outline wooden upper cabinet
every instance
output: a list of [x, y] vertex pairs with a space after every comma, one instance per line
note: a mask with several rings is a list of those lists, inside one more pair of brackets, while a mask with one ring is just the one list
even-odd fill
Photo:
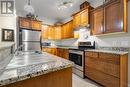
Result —
[[87, 9], [83, 11], [82, 11], [80, 15], [81, 15], [81, 24], [80, 22], [81, 26], [85, 26], [89, 24], [89, 16], [88, 9]]
[[62, 39], [73, 38], [74, 37], [73, 26], [73, 21], [70, 21], [62, 25]]
[[55, 29], [55, 40], [59, 40], [62, 39], [62, 35], [61, 37], [62, 33], [61, 35], [62, 31], [62, 30], [61, 26], [56, 26]]
[[73, 33], [71, 26], [72, 21], [71, 23], [71, 21], [66, 24], [65, 34], [66, 32], [65, 37], [66, 38], [72, 38], [72, 31]]
[[104, 27], [103, 22], [104, 24], [103, 18], [104, 14], [103, 16], [103, 8], [98, 8], [100, 9], [97, 9], [93, 11], [92, 10], [91, 17], [91, 24], [90, 22], [92, 33], [93, 35], [102, 34], [103, 32], [103, 25]]
[[53, 39], [54, 41], [55, 37], [55, 33], [54, 28], [53, 26], [49, 26], [48, 29], [48, 39]]
[[91, 22], [90, 24], [92, 32], [93, 35], [106, 34], [112, 33], [123, 32], [127, 32], [127, 7], [128, 9], [127, 4], [127, 0], [110, 0], [110, 2], [103, 5], [102, 6], [101, 10], [100, 8], [96, 8], [96, 10], [92, 11], [91, 16]]
[[48, 25], [42, 25], [42, 39], [48, 39]]
[[77, 14], [73, 16], [73, 28], [78, 28], [80, 25], [80, 21], [81, 23], [80, 18], [80, 14]]
[[62, 36], [62, 39], [65, 39], [66, 33], [66, 25], [64, 23], [62, 26], [62, 34], [61, 32]]
[[22, 28], [30, 29], [37, 30], [41, 30], [42, 26], [42, 22], [37, 20], [34, 20], [22, 17], [19, 17], [19, 27]]
[[67, 22], [64, 26], [64, 31], [63, 29], [64, 33], [64, 39], [68, 38], [69, 37], [68, 32], [69, 34], [68, 30], [69, 28], [69, 24]]
[[73, 38], [74, 34], [73, 35], [73, 30], [72, 26], [73, 22], [71, 21], [61, 26], [52, 26], [48, 25], [47, 27], [47, 25], [43, 25], [42, 28], [42, 38], [45, 39], [58, 40], [62, 39]]
[[73, 21], [70, 21], [68, 24], [69, 27], [67, 31], [68, 35], [68, 38], [74, 38], [74, 34], [73, 25]]
[[68, 25], [67, 24], [63, 24], [62, 27], [62, 39], [66, 39], [67, 37], [67, 31]]
[[112, 3], [106, 6], [105, 7], [105, 33], [111, 33], [118, 32], [122, 32], [123, 31], [122, 22], [123, 22], [121, 18], [122, 11], [121, 10], [121, 3], [119, 2], [115, 2], [117, 3]]
[[19, 27], [22, 28], [26, 28], [30, 29], [31, 28], [30, 25], [30, 20], [26, 18], [19, 17]]
[[89, 24], [90, 24], [90, 12], [93, 8], [90, 6], [89, 5], [86, 9], [82, 10], [77, 13], [73, 15], [73, 28], [75, 28], [75, 29], [79, 27], [86, 26]]
[[31, 21], [31, 25], [32, 29], [37, 30], [41, 30], [42, 26], [42, 23], [40, 21], [32, 20]]

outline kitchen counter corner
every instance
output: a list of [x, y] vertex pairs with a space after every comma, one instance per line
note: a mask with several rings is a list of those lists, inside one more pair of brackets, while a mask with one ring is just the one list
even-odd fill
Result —
[[[2, 75], [0, 75], [0, 86], [6, 85], [20, 81], [28, 79], [34, 77], [38, 76], [52, 72], [58, 71], [64, 69], [68, 68], [73, 66], [73, 63], [68, 60], [63, 59], [59, 57], [55, 56], [45, 52], [41, 53], [43, 54], [38, 54], [34, 56], [34, 55], [29, 56], [25, 55], [27, 56], [23, 56], [20, 58], [13, 58], [6, 68]], [[15, 63], [19, 63], [16, 65], [24, 64], [22, 65], [17, 67], [15, 64]], [[23, 61], [21, 62], [18, 61]]]

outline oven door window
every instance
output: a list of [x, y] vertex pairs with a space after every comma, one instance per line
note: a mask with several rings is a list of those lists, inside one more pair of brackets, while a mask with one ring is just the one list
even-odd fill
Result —
[[72, 61], [77, 65], [82, 66], [82, 55], [71, 53], [69, 53], [69, 60]]

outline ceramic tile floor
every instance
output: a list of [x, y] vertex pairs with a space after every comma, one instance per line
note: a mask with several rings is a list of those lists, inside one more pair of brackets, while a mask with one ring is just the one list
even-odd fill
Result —
[[74, 74], [73, 75], [73, 87], [102, 87], [97, 84], [87, 79], [83, 79]]

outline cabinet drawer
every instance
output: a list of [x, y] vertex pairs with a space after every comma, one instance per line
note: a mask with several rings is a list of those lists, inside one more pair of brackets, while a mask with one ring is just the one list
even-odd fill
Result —
[[119, 66], [120, 62], [120, 55], [113, 54], [107, 53], [99, 53], [99, 59], [103, 61], [105, 61], [111, 63], [118, 64]]
[[119, 65], [111, 63], [101, 61], [100, 59], [94, 60], [96, 59], [91, 58], [87, 57], [89, 58], [86, 58], [85, 62], [85, 66], [87, 66], [93, 68], [102, 72], [116, 77], [119, 78], [120, 74], [120, 69]]
[[110, 75], [106, 74], [94, 69], [89, 67], [85, 67], [85, 76], [86, 76], [91, 79], [101, 84], [106, 87], [119, 87], [119, 79]]
[[89, 57], [86, 57], [85, 60], [85, 66], [94, 67], [92, 68], [96, 67], [95, 68], [99, 66], [96, 66], [100, 64], [99, 63], [98, 59], [93, 58]]
[[89, 51], [85, 52], [85, 56], [91, 57], [94, 58], [98, 58], [98, 53], [96, 52], [87, 52]]

